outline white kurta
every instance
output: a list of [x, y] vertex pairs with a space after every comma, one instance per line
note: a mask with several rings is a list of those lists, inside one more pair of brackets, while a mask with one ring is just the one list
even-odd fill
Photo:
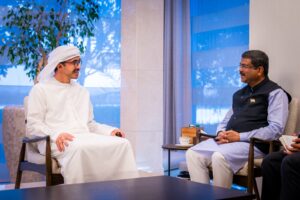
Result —
[[[137, 176], [137, 170], [131, 146], [128, 140], [110, 135], [111, 131], [116, 128], [109, 126], [97, 123], [93, 119], [93, 109], [90, 100], [89, 92], [86, 89], [75, 82], [68, 84], [61, 83], [53, 78], [44, 83], [38, 83], [31, 90], [28, 101], [27, 130], [27, 135], [37, 135], [41, 136], [50, 135], [52, 154], [58, 160], [61, 165], [62, 173], [66, 183], [76, 183], [117, 179], [124, 178], [131, 178]], [[75, 136], [74, 140], [66, 147], [64, 152], [59, 152], [55, 143], [57, 136], [64, 132], [69, 133]], [[45, 154], [45, 143], [40, 143], [38, 147], [41, 153]]]

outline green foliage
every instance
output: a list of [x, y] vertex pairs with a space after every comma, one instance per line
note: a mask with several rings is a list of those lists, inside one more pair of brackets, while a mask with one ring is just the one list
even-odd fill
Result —
[[59, 45], [72, 43], [79, 48], [81, 52], [84, 52], [85, 48], [83, 41], [84, 38], [93, 36], [95, 27], [94, 24], [99, 18], [101, 3], [96, 0], [58, 0], [51, 6], [45, 6], [37, 3], [33, 0], [26, 1], [19, 1], [18, 7], [10, 7], [2, 19], [7, 32], [8, 33], [5, 38], [1, 38], [4, 45], [0, 47], [0, 56], [6, 56], [13, 65], [18, 65], [23, 64], [27, 75], [33, 80], [37, 74], [38, 66], [44, 66], [46, 63], [46, 55], [52, 50]]

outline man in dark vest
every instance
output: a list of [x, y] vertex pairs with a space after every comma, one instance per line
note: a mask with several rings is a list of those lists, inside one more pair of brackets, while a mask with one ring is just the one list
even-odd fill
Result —
[[[239, 69], [241, 81], [247, 84], [246, 86], [234, 93], [233, 98], [232, 109], [228, 112], [223, 120], [217, 127], [217, 136], [215, 140], [210, 139], [200, 143], [189, 149], [186, 154], [187, 165], [192, 181], [203, 183], [210, 183], [208, 167], [212, 167], [213, 173], [213, 184], [216, 186], [230, 188], [232, 183], [233, 174], [239, 171], [248, 160], [249, 142], [251, 137], [260, 138], [266, 140], [271, 140], [279, 138], [283, 131], [288, 117], [288, 104], [291, 99], [290, 95], [279, 86], [268, 78], [269, 64], [268, 56], [263, 52], [259, 50], [251, 50], [243, 53], [240, 64]], [[267, 146], [261, 145], [255, 147], [254, 153], [256, 158], [263, 157], [268, 150]]]

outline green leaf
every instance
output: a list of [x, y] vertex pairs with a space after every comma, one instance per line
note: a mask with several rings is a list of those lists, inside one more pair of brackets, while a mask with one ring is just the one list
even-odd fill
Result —
[[[6, 38], [7, 41], [3, 42], [4, 44], [0, 49], [0, 55], [7, 53], [7, 57], [12, 63], [23, 64], [28, 76], [32, 78], [35, 77], [36, 67], [41, 54], [38, 50], [40, 48], [44, 48], [46, 52], [48, 52], [56, 47], [57, 43], [62, 44], [69, 44], [71, 41], [78, 46], [78, 47], [82, 53], [85, 48], [82, 41], [80, 42], [76, 42], [78, 38], [84, 39], [86, 37], [90, 37], [94, 35], [94, 24], [99, 17], [101, 6], [106, 4], [104, 4], [95, 0], [65, 1], [67, 0], [56, 0], [58, 8], [48, 7], [46, 12], [45, 7], [33, 0], [34, 1], [24, 1], [23, 4], [8, 10], [6, 14], [2, 19], [10, 36]], [[66, 12], [65, 8], [70, 8], [72, 12], [66, 14], [68, 15], [64, 18], [61, 16]], [[55, 41], [59, 32], [62, 32], [59, 41]], [[62, 12], [55, 12], [58, 10], [62, 10]], [[5, 45], [10, 44], [10, 47]]]
[[23, 60], [21, 58], [18, 63], [19, 65], [23, 63]]

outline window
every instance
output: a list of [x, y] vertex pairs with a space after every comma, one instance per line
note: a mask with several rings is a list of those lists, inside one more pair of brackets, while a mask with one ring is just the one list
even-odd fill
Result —
[[204, 127], [206, 132], [211, 133], [215, 133], [217, 124], [222, 120], [228, 110], [231, 106], [232, 98], [233, 93], [242, 86], [238, 70], [241, 54], [248, 49], [249, 39], [249, 0], [191, 0], [190, 8], [191, 14], [191, 32], [192, 88], [192, 120], [194, 124], [199, 124]]
[[[82, 58], [83, 62], [81, 68], [80, 78], [78, 80], [81, 84], [89, 89], [94, 109], [95, 120], [100, 122], [119, 127], [120, 123], [120, 67], [121, 15], [121, 0], [98, 0], [104, 8], [100, 14], [100, 19], [97, 23], [95, 37], [85, 39], [84, 42], [87, 46], [86, 50]], [[14, 68], [4, 57], [0, 58], [0, 182], [9, 180], [5, 162], [2, 137], [2, 118], [3, 108], [8, 105], [22, 105], [24, 97], [27, 96], [33, 84], [26, 75], [21, 64]], [[18, 5], [18, 1], [2, 0], [0, 4], [0, 18], [1, 20], [8, 6], [14, 6]], [[0, 19], [0, 39], [5, 37], [5, 27]], [[36, 2], [43, 2], [43, 5], [51, 5], [56, 2], [48, 0], [48, 2], [37, 0]], [[8, 69], [6, 75], [4, 69]]]

